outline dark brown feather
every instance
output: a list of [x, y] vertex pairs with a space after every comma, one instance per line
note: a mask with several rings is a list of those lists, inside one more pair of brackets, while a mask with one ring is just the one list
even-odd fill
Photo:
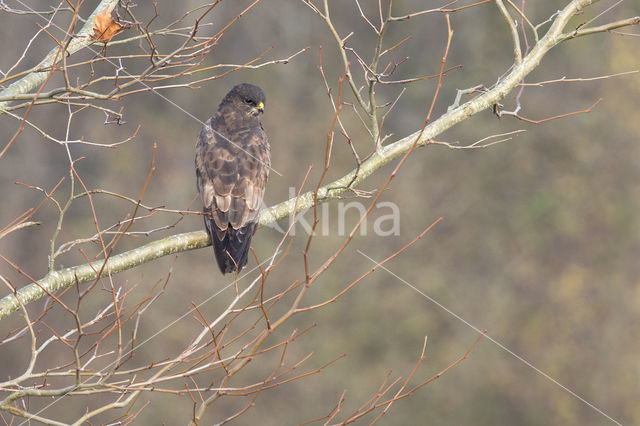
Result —
[[256, 106], [259, 102], [265, 103], [264, 94], [257, 86], [243, 84], [234, 87], [224, 98], [215, 115], [205, 123], [197, 141], [195, 161], [198, 190], [203, 200], [205, 216], [204, 220], [207, 231], [211, 238], [217, 262], [222, 273], [239, 272], [247, 262], [251, 239], [257, 228], [260, 207], [269, 173], [270, 163], [270, 149], [267, 137], [262, 127]]

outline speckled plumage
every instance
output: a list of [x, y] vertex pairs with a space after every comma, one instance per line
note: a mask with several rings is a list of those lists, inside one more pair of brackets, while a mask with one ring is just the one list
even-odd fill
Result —
[[267, 137], [261, 125], [260, 114], [263, 110], [265, 99], [264, 92], [257, 86], [245, 83], [235, 86], [223, 99], [216, 113], [204, 125], [197, 141], [195, 160], [197, 183], [197, 188], [203, 200], [205, 226], [211, 238], [216, 259], [222, 273], [239, 272], [247, 262], [251, 239], [257, 228], [260, 207], [269, 173], [270, 165], [270, 149]]

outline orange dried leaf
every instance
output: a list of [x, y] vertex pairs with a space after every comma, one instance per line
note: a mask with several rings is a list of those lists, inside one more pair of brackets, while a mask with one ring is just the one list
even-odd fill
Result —
[[90, 37], [96, 40], [103, 42], [109, 42], [114, 36], [123, 31], [124, 26], [116, 22], [112, 17], [110, 12], [106, 12], [101, 14], [96, 15], [93, 30], [95, 34]]

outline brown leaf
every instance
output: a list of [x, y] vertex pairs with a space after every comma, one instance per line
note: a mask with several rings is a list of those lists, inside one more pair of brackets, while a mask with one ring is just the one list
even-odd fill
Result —
[[91, 36], [92, 39], [107, 43], [116, 35], [123, 31], [124, 26], [116, 22], [112, 17], [110, 12], [106, 11], [105, 13], [99, 14], [95, 17], [95, 22], [93, 30], [95, 34]]

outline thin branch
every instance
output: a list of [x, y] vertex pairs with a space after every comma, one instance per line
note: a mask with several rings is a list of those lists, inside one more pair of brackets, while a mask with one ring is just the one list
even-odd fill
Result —
[[640, 24], [640, 16], [637, 16], [601, 25], [596, 27], [582, 28], [577, 29], [569, 33], [563, 33], [558, 36], [558, 41], [562, 41], [587, 35], [590, 35], [614, 30], [619, 28], [636, 25]]
[[574, 78], [568, 78], [564, 76], [560, 78], [556, 79], [543, 81], [534, 83], [521, 83], [521, 86], [533, 86], [542, 87], [545, 85], [555, 83], [578, 82], [584, 82], [593, 81], [612, 78], [632, 74], [636, 74], [640, 72], [640, 70], [632, 70], [630, 71], [623, 72], [607, 75], [594, 77]]
[[[482, 0], [468, 5], [455, 8], [451, 8], [441, 7], [441, 8], [425, 10], [418, 12], [411, 13], [403, 16], [395, 17], [391, 16], [388, 21], [401, 21], [410, 19], [419, 16], [427, 14], [436, 13], [453, 13], [462, 10], [478, 6], [484, 4], [488, 3], [492, 0]], [[455, 3], [457, 1], [453, 1], [449, 4]]]
[[509, 26], [512, 38], [514, 50], [514, 64], [519, 65], [522, 61], [522, 53], [520, 44], [520, 40], [517, 27], [517, 21], [514, 21], [509, 13], [502, 0], [496, 0], [496, 4], [499, 10], [503, 16], [508, 26]]

